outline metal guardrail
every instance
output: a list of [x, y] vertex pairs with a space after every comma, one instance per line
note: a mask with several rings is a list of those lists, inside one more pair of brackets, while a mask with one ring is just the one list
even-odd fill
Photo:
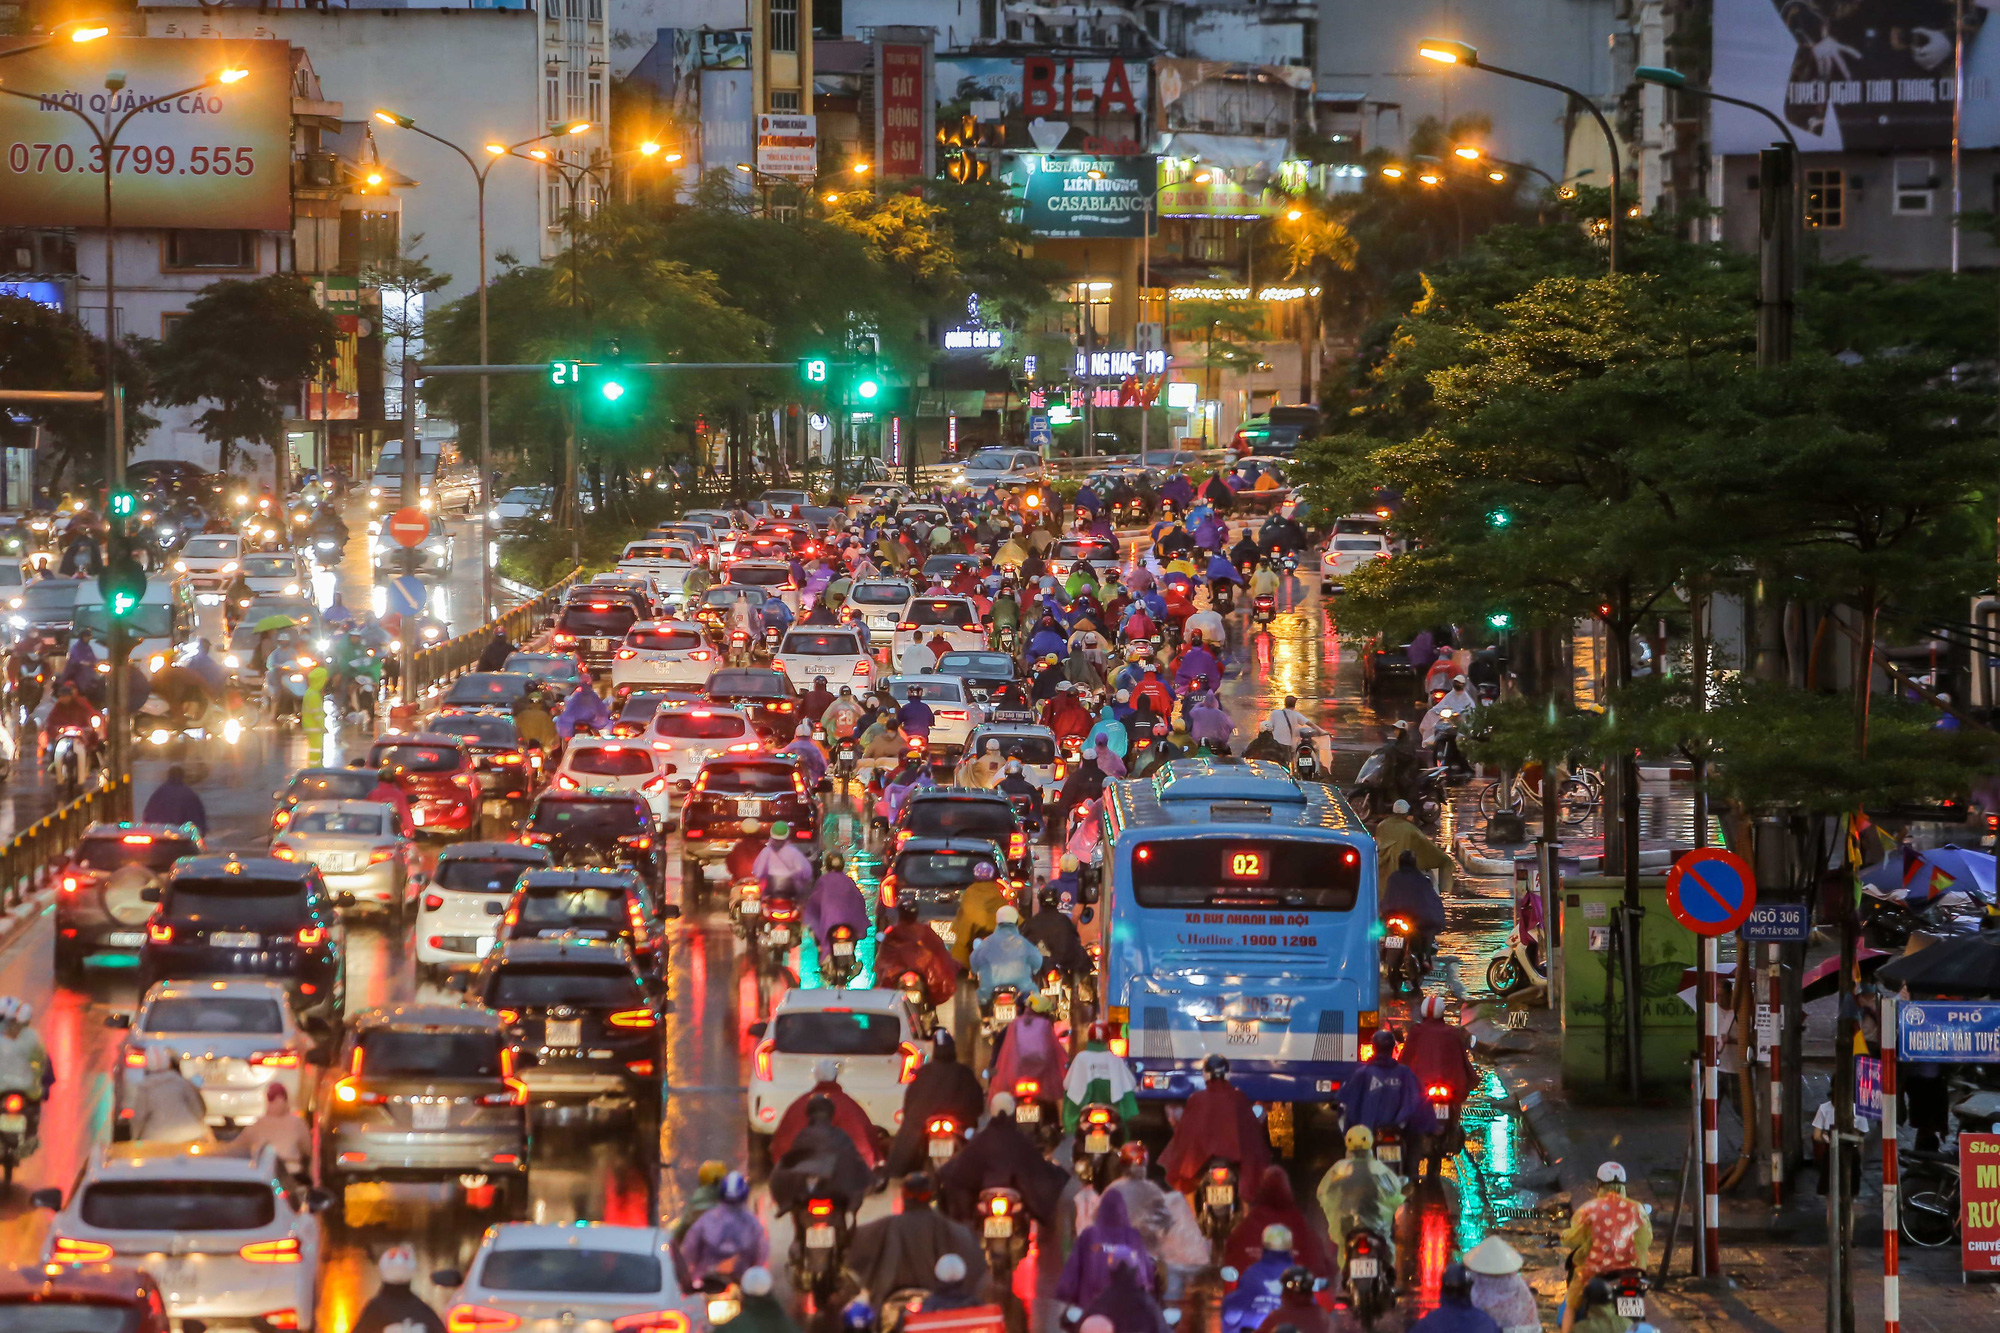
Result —
[[95, 822], [131, 819], [132, 781], [130, 774], [90, 789], [75, 800], [35, 822], [0, 849], [0, 909], [11, 910], [41, 887], [44, 880], [78, 845], [84, 832]]
[[413, 659], [413, 681], [406, 684], [404, 697], [413, 701], [472, 668], [497, 632], [504, 633], [510, 641], [521, 645], [541, 619], [558, 605], [566, 592], [583, 574], [580, 566], [534, 598], [520, 604], [480, 627], [435, 646], [417, 651]]

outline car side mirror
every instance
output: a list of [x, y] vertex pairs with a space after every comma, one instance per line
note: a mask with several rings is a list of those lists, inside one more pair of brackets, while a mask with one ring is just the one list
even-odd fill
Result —
[[662, 920], [679, 920], [682, 914], [682, 910], [679, 904], [662, 904], [659, 909], [659, 914]]
[[464, 1284], [464, 1274], [461, 1270], [445, 1268], [434, 1271], [431, 1275], [432, 1283], [441, 1288], [456, 1288]]
[[104, 1027], [115, 1029], [130, 1029], [132, 1025], [132, 1015], [127, 1012], [112, 1012], [104, 1018]]
[[504, 914], [506, 904], [490, 900], [485, 903], [485, 913], [490, 916], [499, 916]]
[[141, 890], [140, 896], [142, 901], [156, 904], [162, 901], [161, 890], [157, 887], [146, 887]]
[[765, 1036], [768, 1029], [768, 1023], [760, 1021], [748, 1025], [746, 1029], [748, 1035], [760, 1039]]
[[45, 1188], [31, 1193], [29, 1197], [30, 1206], [39, 1209], [59, 1210], [62, 1206], [63, 1198], [61, 1188]]
[[340, 891], [335, 896], [336, 905], [341, 908], [351, 908], [355, 906], [357, 901], [352, 892]]

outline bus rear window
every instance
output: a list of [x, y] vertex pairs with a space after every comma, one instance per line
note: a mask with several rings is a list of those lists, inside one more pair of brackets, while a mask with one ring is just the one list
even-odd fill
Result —
[[1130, 853], [1131, 880], [1137, 903], [1146, 908], [1253, 907], [1311, 911], [1351, 911], [1357, 900], [1364, 860], [1356, 848], [1331, 842], [1261, 838], [1215, 838], [1209, 837], [1138, 844]]

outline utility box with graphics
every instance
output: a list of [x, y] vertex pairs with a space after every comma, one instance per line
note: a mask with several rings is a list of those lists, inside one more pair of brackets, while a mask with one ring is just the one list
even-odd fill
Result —
[[[1596, 875], [1565, 877], [1561, 885], [1563, 1088], [1572, 1095], [1612, 1101], [1626, 1101], [1623, 1059], [1625, 1032], [1617, 937], [1617, 908], [1624, 898], [1624, 879]], [[1653, 875], [1640, 878], [1641, 919], [1638, 945], [1642, 1084], [1649, 1095], [1686, 1091], [1688, 1062], [1697, 1043], [1697, 1015], [1679, 996], [1684, 971], [1697, 965], [1697, 937], [1677, 922], [1667, 907], [1664, 876]]]

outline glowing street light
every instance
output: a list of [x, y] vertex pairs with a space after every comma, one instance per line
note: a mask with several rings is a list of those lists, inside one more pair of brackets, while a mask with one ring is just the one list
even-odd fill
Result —
[[1483, 154], [1479, 147], [1472, 145], [1459, 145], [1453, 148], [1453, 155], [1465, 161], [1474, 162], [1479, 161]]

